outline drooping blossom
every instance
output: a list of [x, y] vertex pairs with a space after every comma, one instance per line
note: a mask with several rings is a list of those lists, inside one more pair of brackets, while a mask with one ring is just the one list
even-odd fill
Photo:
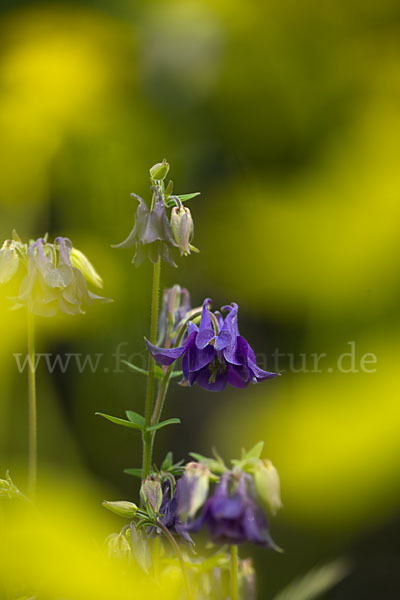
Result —
[[170, 342], [172, 334], [181, 321], [183, 320], [191, 308], [190, 301], [190, 295], [187, 289], [180, 287], [177, 283], [172, 287], [164, 290], [162, 305], [159, 321], [159, 328], [160, 343]]
[[212, 541], [217, 544], [242, 544], [248, 542], [268, 547], [272, 549], [278, 549], [269, 534], [266, 516], [256, 501], [251, 476], [245, 473], [241, 473], [238, 480], [231, 472], [225, 472], [221, 477], [213, 495], [207, 500], [199, 517], [186, 527], [189, 532], [196, 532], [206, 525]]
[[212, 391], [221, 391], [227, 383], [239, 388], [244, 388], [251, 382], [258, 382], [278, 376], [279, 374], [262, 370], [257, 364], [254, 351], [245, 339], [239, 333], [237, 320], [238, 312], [238, 305], [234, 303], [221, 309], [228, 312], [224, 319], [219, 312], [214, 315], [214, 325], [209, 311], [210, 299], [206, 298], [203, 303], [202, 313], [199, 327], [189, 320], [186, 341], [182, 346], [171, 348], [163, 348], [152, 345], [146, 340], [147, 346], [155, 361], [164, 366], [169, 366], [182, 356], [182, 369], [184, 378], [191, 386], [196, 382], [205, 389]]
[[81, 252], [79, 258], [82, 270], [73, 264], [71, 255], [72, 243], [68, 238], [58, 237], [53, 244], [47, 244], [42, 237], [30, 244], [27, 250], [27, 273], [21, 284], [18, 296], [13, 299], [17, 305], [27, 305], [32, 313], [43, 316], [53, 316], [59, 311], [72, 315], [83, 313], [86, 306], [99, 302], [110, 302], [111, 300], [94, 294], [88, 290], [85, 276], [86, 272], [84, 264], [90, 265], [89, 280], [97, 279], [97, 285], [101, 285], [101, 280], [86, 257]]
[[171, 253], [172, 247], [178, 247], [174, 239], [169, 222], [167, 217], [166, 210], [162, 197], [157, 188], [153, 187], [155, 198], [154, 208], [150, 210], [144, 200], [135, 194], [131, 195], [138, 200], [139, 205], [136, 211], [134, 227], [126, 239], [119, 244], [112, 246], [115, 248], [126, 248], [135, 247], [135, 254], [132, 261], [138, 267], [147, 257], [152, 263], [156, 263], [160, 258], [172, 265], [176, 266]]
[[163, 497], [159, 512], [161, 516], [159, 519], [162, 524], [172, 532], [180, 536], [188, 543], [193, 544], [193, 542], [181, 517], [178, 508], [181, 502], [182, 487], [182, 478], [176, 483], [175, 493], [171, 495], [171, 485], [169, 481], [166, 481], [163, 485]]

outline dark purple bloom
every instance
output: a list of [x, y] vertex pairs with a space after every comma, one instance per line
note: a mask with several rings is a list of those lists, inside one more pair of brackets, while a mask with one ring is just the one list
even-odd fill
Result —
[[133, 260], [136, 266], [140, 265], [147, 256], [151, 262], [156, 263], [160, 257], [173, 266], [177, 266], [176, 265], [170, 253], [170, 249], [177, 246], [172, 234], [171, 228], [168, 220], [163, 200], [156, 188], [152, 188], [156, 196], [155, 204], [153, 210], [149, 209], [144, 200], [135, 194], [131, 194], [140, 202], [136, 212], [134, 227], [128, 237], [122, 243], [112, 246], [115, 248], [127, 248], [135, 246], [136, 250]]
[[181, 536], [186, 542], [193, 544], [193, 542], [184, 524], [181, 520], [179, 515], [178, 508], [180, 503], [181, 487], [181, 480], [178, 480], [175, 491], [175, 493], [171, 498], [171, 483], [168, 481], [163, 484], [163, 500], [159, 511], [162, 516], [159, 519], [161, 523], [171, 531], [171, 532]]
[[213, 495], [207, 501], [199, 518], [187, 526], [187, 530], [193, 532], [199, 531], [202, 526], [207, 525], [212, 541], [217, 544], [240, 544], [249, 542], [265, 546], [273, 549], [277, 548], [270, 536], [268, 530], [266, 517], [261, 508], [257, 503], [252, 488], [252, 479], [248, 474], [242, 473], [237, 482], [230, 471], [222, 475]]
[[192, 386], [196, 381], [202, 387], [211, 391], [221, 391], [228, 383], [239, 388], [245, 388], [251, 381], [258, 382], [278, 376], [279, 374], [265, 371], [257, 366], [254, 352], [246, 340], [239, 334], [237, 321], [238, 305], [234, 303], [221, 309], [229, 312], [224, 319], [219, 313], [215, 313], [214, 328], [209, 309], [210, 299], [206, 298], [203, 304], [203, 308], [199, 327], [192, 322], [188, 322], [186, 342], [181, 346], [173, 348], [162, 348], [154, 346], [146, 340], [148, 348], [155, 361], [164, 366], [168, 366], [182, 356], [182, 367], [184, 379]]

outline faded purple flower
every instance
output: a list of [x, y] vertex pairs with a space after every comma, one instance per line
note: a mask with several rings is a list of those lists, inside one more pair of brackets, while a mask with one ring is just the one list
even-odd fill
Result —
[[162, 306], [159, 322], [160, 342], [165, 344], [166, 340], [171, 341], [171, 335], [178, 325], [191, 309], [190, 300], [190, 295], [187, 289], [180, 287], [177, 283], [172, 287], [164, 290]]
[[150, 210], [142, 198], [135, 194], [131, 194], [139, 201], [139, 205], [136, 211], [135, 222], [133, 229], [127, 238], [122, 243], [112, 246], [115, 248], [129, 248], [135, 246], [136, 251], [132, 261], [137, 267], [141, 264], [147, 256], [151, 262], [156, 263], [160, 257], [173, 266], [177, 266], [174, 261], [170, 252], [171, 247], [176, 247], [177, 245], [173, 237], [162, 197], [156, 188], [152, 187], [156, 196], [156, 200], [153, 210]]
[[222, 475], [213, 495], [206, 501], [200, 517], [186, 527], [189, 532], [198, 532], [204, 524], [208, 528], [212, 541], [218, 544], [240, 544], [249, 542], [268, 547], [272, 549], [278, 549], [269, 534], [265, 515], [256, 501], [252, 488], [252, 479], [248, 474], [242, 473], [237, 481], [230, 471]]
[[147, 346], [155, 361], [164, 366], [168, 366], [182, 356], [182, 367], [184, 379], [191, 385], [196, 382], [205, 389], [212, 391], [221, 391], [228, 383], [239, 388], [244, 388], [251, 382], [258, 382], [278, 376], [279, 374], [265, 371], [257, 366], [255, 354], [253, 350], [245, 339], [239, 333], [237, 321], [238, 305], [234, 303], [221, 308], [229, 313], [223, 318], [219, 312], [214, 315], [214, 328], [209, 309], [210, 299], [206, 298], [203, 304], [201, 319], [199, 327], [189, 320], [187, 328], [187, 337], [185, 342], [182, 346], [173, 348], [162, 348], [154, 346], [146, 340]]

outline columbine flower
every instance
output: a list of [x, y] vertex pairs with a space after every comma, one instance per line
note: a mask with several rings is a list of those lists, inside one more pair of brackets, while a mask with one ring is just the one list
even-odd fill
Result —
[[177, 483], [174, 495], [171, 498], [171, 485], [169, 481], [166, 481], [163, 485], [163, 499], [159, 511], [162, 516], [159, 518], [160, 522], [172, 532], [178, 534], [187, 542], [193, 544], [193, 542], [187, 530], [186, 526], [183, 522], [178, 509], [181, 501], [181, 495], [183, 492], [182, 488], [181, 478]]
[[213, 495], [207, 501], [199, 518], [187, 527], [188, 531], [197, 532], [204, 524], [208, 528], [212, 541], [218, 544], [240, 544], [249, 542], [265, 546], [273, 549], [277, 549], [269, 534], [265, 515], [256, 501], [252, 488], [252, 479], [247, 473], [241, 473], [238, 482], [231, 472], [227, 472], [222, 475]]
[[75, 314], [84, 313], [83, 307], [97, 302], [110, 302], [111, 300], [96, 295], [88, 290], [85, 275], [88, 269], [92, 275], [90, 279], [100, 285], [101, 280], [91, 264], [83, 254], [79, 253], [79, 259], [84, 271], [75, 266], [71, 260], [72, 242], [67, 238], [57, 237], [54, 244], [47, 244], [42, 237], [30, 244], [27, 253], [27, 274], [22, 281], [18, 297], [14, 299], [19, 305], [27, 305], [32, 313], [43, 316], [53, 316], [59, 311], [69, 314]]
[[154, 346], [146, 340], [148, 348], [155, 361], [164, 366], [168, 366], [182, 356], [182, 367], [184, 379], [191, 385], [196, 382], [205, 389], [212, 391], [221, 391], [227, 383], [240, 388], [246, 387], [251, 381], [258, 382], [278, 376], [279, 374], [265, 371], [257, 366], [255, 354], [253, 350], [245, 339], [239, 334], [237, 322], [238, 305], [234, 303], [221, 309], [229, 311], [224, 320], [220, 314], [213, 315], [214, 328], [209, 310], [210, 298], [205, 298], [199, 327], [190, 321], [188, 324], [186, 341], [182, 346], [174, 348], [162, 348]]
[[172, 234], [165, 207], [162, 196], [154, 186], [153, 190], [156, 195], [155, 207], [151, 211], [144, 201], [144, 200], [135, 194], [132, 194], [139, 202], [135, 218], [135, 225], [128, 237], [122, 243], [112, 246], [115, 248], [129, 248], [135, 246], [136, 251], [132, 261], [138, 267], [147, 256], [151, 262], [156, 263], [160, 257], [173, 266], [177, 266], [176, 265], [170, 253], [170, 249], [177, 246]]

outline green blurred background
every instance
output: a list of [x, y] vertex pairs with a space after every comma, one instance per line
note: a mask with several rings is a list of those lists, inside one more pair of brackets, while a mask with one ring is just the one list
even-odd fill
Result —
[[[92, 308], [85, 316], [38, 320], [38, 352], [103, 355], [96, 373], [71, 366], [65, 374], [38, 369], [41, 469], [91, 479], [107, 497], [134, 499], [138, 483], [121, 470], [140, 465], [139, 437], [94, 416], [96, 410], [122, 416], [125, 409], [141, 410], [145, 382], [138, 376], [116, 367], [116, 348], [129, 355], [143, 353], [149, 318], [150, 266], [133, 267], [130, 251], [113, 251], [109, 245], [123, 240], [131, 228], [136, 205], [129, 193], [148, 194], [148, 167], [166, 156], [177, 193], [203, 192], [191, 205], [196, 226], [194, 242], [202, 253], [179, 260], [179, 270], [163, 267], [163, 286], [178, 282], [190, 289], [194, 306], [210, 295], [216, 307], [234, 300], [240, 304], [240, 329], [260, 354], [261, 366], [273, 368], [270, 356], [279, 347], [281, 378], [244, 391], [228, 389], [218, 395], [172, 385], [165, 416], [181, 416], [184, 426], [164, 430], [158, 435], [157, 460], [171, 447], [179, 459], [192, 450], [207, 454], [214, 444], [226, 458], [238, 455], [241, 447], [265, 439], [265, 453], [280, 470], [284, 511], [271, 525], [272, 536], [286, 551], [282, 556], [246, 549], [258, 566], [260, 598], [265, 598], [314, 565], [341, 555], [352, 559], [353, 574], [326, 597], [333, 599], [400, 597], [398, 537], [400, 533], [399, 278], [400, 240], [400, 6], [395, 0], [322, 2], [210, 0], [153, 1], [101, 0], [43, 3], [1, 0], [0, 15], [0, 172], [1, 240], [9, 237], [14, 226], [22, 238], [64, 235], [89, 256], [104, 279], [104, 291], [115, 303]], [[10, 289], [1, 294], [0, 471], [13, 467], [24, 481], [20, 465], [27, 455], [26, 375], [18, 373], [13, 353], [25, 353], [24, 313], [8, 312]], [[357, 372], [339, 372], [336, 359], [354, 346]], [[325, 353], [318, 372], [304, 372], [301, 353], [312, 371], [312, 353]], [[368, 352], [378, 358], [368, 374], [360, 368], [361, 357]]]

